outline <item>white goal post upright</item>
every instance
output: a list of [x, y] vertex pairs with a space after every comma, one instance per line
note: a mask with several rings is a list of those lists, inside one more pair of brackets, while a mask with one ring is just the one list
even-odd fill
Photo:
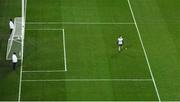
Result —
[[23, 53], [24, 41], [25, 25], [25, 17], [26, 13], [25, 11], [26, 7], [25, 3], [26, 4], [25, 0], [22, 0], [22, 13], [21, 17], [15, 17], [14, 20], [14, 28], [11, 34], [10, 33], [10, 38], [9, 36], [7, 47], [6, 60], [12, 60], [12, 54], [15, 52], [17, 56], [18, 59], [21, 60], [23, 59]]
[[10, 38], [9, 36], [7, 47], [6, 60], [10, 60], [13, 58], [11, 58], [13, 53], [15, 52], [17, 56], [17, 57], [20, 61], [22, 54], [22, 47], [24, 34], [22, 32], [22, 17], [15, 17], [14, 22], [14, 28], [11, 34], [10, 33]]
[[22, 72], [23, 68], [22, 70], [23, 66], [23, 61], [24, 47], [24, 43], [25, 29], [26, 13], [26, 5], [27, 7], [26, 3], [27, 5], [27, 0], [23, 0], [21, 1], [22, 5], [22, 9], [21, 7], [22, 11], [21, 13], [22, 15], [22, 27], [21, 25], [22, 31], [21, 29], [22, 36], [22, 40], [23, 38], [21, 47], [22, 49], [21, 50], [22, 54], [21, 59], [21, 66], [20, 71], [19, 84], [19, 89], [18, 98], [18, 102], [22, 101], [21, 100], [21, 95], [22, 81]]
[[21, 50], [22, 54], [21, 59], [23, 59], [24, 45], [24, 40], [25, 26], [25, 21], [26, 15], [25, 17], [26, 13], [26, 1], [24, 0], [22, 0], [22, 47], [21, 45], [22, 49], [21, 48], [22, 52]]

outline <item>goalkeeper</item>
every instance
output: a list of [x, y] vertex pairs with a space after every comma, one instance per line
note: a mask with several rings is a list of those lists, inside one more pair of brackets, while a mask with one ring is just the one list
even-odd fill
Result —
[[10, 34], [11, 34], [14, 28], [14, 24], [12, 19], [10, 19], [9, 24], [10, 30]]
[[15, 51], [12, 56], [12, 58], [13, 70], [17, 69], [16, 68], [16, 65], [18, 61]]

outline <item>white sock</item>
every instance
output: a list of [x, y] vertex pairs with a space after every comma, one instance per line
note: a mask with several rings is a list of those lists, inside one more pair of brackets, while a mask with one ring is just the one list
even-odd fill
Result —
[[120, 51], [121, 49], [119, 46], [118, 50]]

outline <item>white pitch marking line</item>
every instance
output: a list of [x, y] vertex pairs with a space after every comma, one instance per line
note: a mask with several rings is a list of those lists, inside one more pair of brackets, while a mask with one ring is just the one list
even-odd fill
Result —
[[21, 62], [20, 73], [19, 86], [19, 91], [18, 98], [18, 102], [20, 102], [21, 98], [21, 94], [22, 82], [22, 73], [23, 63], [22, 65], [23, 61], [23, 59]]
[[[67, 69], [67, 64], [66, 51], [65, 37], [65, 30], [63, 29], [55, 29], [51, 28], [53, 29], [49, 28], [47, 29], [43, 28], [45, 29], [25, 29], [28, 30], [38, 30], [36, 31], [41, 30], [39, 31], [43, 30], [48, 31], [54, 31], [52, 30], [57, 31], [62, 31], [63, 35], [63, 43], [64, 57], [64, 64], [65, 70], [64, 70], [66, 73]], [[56, 72], [56, 71], [22, 71], [25, 72]], [[63, 70], [59, 71], [57, 71], [58, 72], [62, 72]]]
[[21, 80], [24, 82], [55, 82], [68, 81], [127, 81], [140, 82], [148, 81], [152, 81], [152, 79], [51, 79], [47, 80]]
[[39, 30], [50, 31], [54, 31], [52, 30], [57, 31], [59, 30], [59, 31], [64, 29], [55, 29], [51, 28], [53, 29], [49, 28], [47, 29], [25, 29], [28, 30]]
[[137, 30], [140, 42], [141, 42], [142, 47], [145, 57], [149, 70], [152, 78], [155, 89], [159, 102], [161, 102], [161, 100], [157, 87], [154, 77], [154, 75], [153, 75], [151, 67], [149, 61], [145, 48], [142, 40], [141, 34], [138, 27], [135, 17], [134, 12], [133, 12], [131, 4], [129, 0], [127, 0], [131, 13], [135, 24], [135, 26]]
[[[16, 101], [20, 102], [21, 101], [21, 97], [22, 85], [22, 76], [23, 72], [22, 74], [23, 67], [23, 63], [24, 49], [24, 36], [26, 35], [23, 35], [22, 45], [22, 49], [21, 53], [22, 51], [21, 62], [20, 72], [19, 83], [19, 88], [18, 92], [19, 90], [18, 95], [18, 100]], [[22, 6], [21, 4], [22, 8], [21, 12], [22, 14], [22, 32], [20, 33], [25, 34], [25, 30], [26, 16], [26, 7], [24, 6], [27, 6], [27, 0], [25, 3], [25, 0], [22, 0]], [[23, 24], [24, 22], [24, 26]]]
[[38, 71], [32, 70], [34, 71], [21, 71], [24, 73], [52, 73], [61, 72], [65, 72], [65, 70], [36, 70]]
[[66, 30], [62, 29], [63, 35], [63, 44], [64, 56], [64, 63], [65, 71], [67, 71], [67, 62], [66, 53], [66, 49], [65, 36], [65, 31]]
[[105, 23], [101, 22], [103, 23], [99, 22], [28, 22], [25, 24], [33, 25], [34, 24], [38, 25], [39, 23], [39, 25], [44, 24], [65, 24], [69, 25], [67, 24], [74, 25], [134, 25], [134, 23], [130, 22], [123, 22], [125, 23], [121, 22], [120, 23], [116, 22], [118, 23], [108, 22], [103, 22]]

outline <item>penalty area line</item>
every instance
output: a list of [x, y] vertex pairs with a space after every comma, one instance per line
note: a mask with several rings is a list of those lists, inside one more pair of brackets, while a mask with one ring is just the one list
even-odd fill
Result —
[[65, 31], [66, 30], [62, 29], [63, 37], [63, 45], [64, 57], [64, 67], [66, 72], [67, 70], [67, 64], [66, 51], [66, 45], [65, 41], [66, 43], [65, 38]]
[[24, 73], [55, 73], [58, 72], [56, 73], [61, 72], [67, 72], [64, 70], [36, 70], [38, 71], [32, 70], [34, 71], [21, 71]]
[[157, 97], [159, 101], [160, 102], [161, 102], [161, 100], [157, 86], [154, 76], [153, 72], [152, 71], [151, 66], [149, 62], [149, 59], [147, 55], [146, 49], [145, 49], [143, 41], [141, 35], [139, 28], [137, 24], [135, 16], [132, 8], [130, 0], [127, 0], [128, 5], [131, 13], [132, 15], [132, 17], [134, 21], [135, 25], [138, 35], [141, 45], [142, 48], [145, 56], [146, 61], [148, 66], [152, 81], [153, 81], [153, 83], [156, 93]]
[[68, 81], [90, 81], [88, 82], [97, 81], [127, 81], [131, 82], [129, 81], [136, 82], [145, 82], [152, 81], [152, 79], [50, 79], [48, 80], [21, 80], [24, 82], [55, 82]]
[[25, 29], [28, 30], [40, 30], [44, 31], [42, 30], [47, 31], [54, 31], [52, 30], [56, 31], [60, 31], [64, 29], [52, 29], [54, 28], [50, 29], [52, 28], [48, 28], [46, 29]]
[[25, 24], [34, 25], [38, 25], [47, 24], [52, 25], [50, 24], [54, 25], [52, 24], [57, 24], [72, 25], [133, 25], [136, 23], [132, 22], [28, 22]]

